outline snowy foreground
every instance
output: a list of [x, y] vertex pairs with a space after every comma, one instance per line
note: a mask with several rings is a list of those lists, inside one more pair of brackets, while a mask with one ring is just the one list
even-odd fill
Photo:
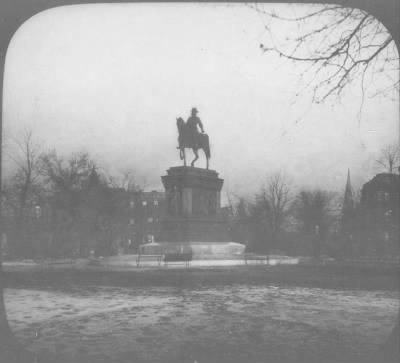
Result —
[[37, 355], [39, 361], [100, 361], [131, 362], [135, 361], [190, 362], [221, 361], [230, 362], [293, 361], [374, 361], [374, 353], [379, 345], [390, 333], [399, 309], [399, 293], [392, 291], [336, 290], [314, 288], [267, 286], [249, 286], [241, 284], [223, 286], [183, 288], [176, 287], [134, 287], [80, 286], [46, 289], [28, 289], [6, 288], [5, 293], [6, 310], [11, 328], [18, 340], [28, 349]]
[[[6, 271], [19, 270], [58, 268], [72, 268], [70, 267], [82, 268], [94, 266], [130, 268], [134, 267], [137, 268], [137, 255], [121, 255], [119, 256], [114, 256], [101, 258], [97, 258], [92, 260], [88, 259], [62, 260], [44, 260], [40, 262], [31, 260], [19, 261], [8, 261], [3, 263], [3, 266]], [[242, 266], [246, 264], [251, 265], [267, 264], [267, 261], [253, 260], [249, 259], [246, 262], [242, 256], [230, 259], [196, 259], [190, 262], [190, 267], [207, 267], [230, 266]], [[291, 257], [287, 256], [271, 255], [268, 260], [268, 264], [272, 266], [277, 265], [294, 265], [307, 259], [300, 257]], [[154, 260], [142, 260], [138, 268], [159, 267], [158, 261]], [[167, 266], [170, 268], [185, 268], [185, 263], [178, 263]], [[161, 262], [161, 268], [165, 264]]]

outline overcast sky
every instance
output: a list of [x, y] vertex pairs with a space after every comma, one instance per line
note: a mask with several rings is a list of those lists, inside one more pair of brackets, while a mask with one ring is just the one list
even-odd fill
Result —
[[[296, 104], [292, 102], [301, 68], [279, 58], [263, 55], [259, 47], [265, 36], [263, 18], [253, 10], [240, 4], [154, 4], [81, 5], [56, 8], [39, 14], [25, 22], [14, 36], [7, 53], [4, 84], [4, 116], [6, 141], [18, 136], [22, 129], [31, 129], [44, 148], [55, 147], [60, 154], [83, 150], [89, 151], [104, 167], [116, 171], [130, 168], [135, 169], [139, 178], [145, 176], [148, 189], [162, 189], [160, 177], [171, 166], [178, 165], [176, 116], [189, 117], [191, 107], [196, 107], [211, 141], [211, 168], [217, 170], [225, 181], [226, 190], [243, 193], [255, 191], [269, 173], [281, 171], [291, 177], [295, 185], [342, 190], [349, 167], [355, 183], [369, 180], [374, 174], [373, 159], [382, 146], [398, 141], [398, 103], [388, 98], [366, 99], [360, 124], [357, 118], [361, 95], [358, 86], [348, 92], [340, 105], [331, 103], [309, 107], [309, 98], [301, 96]], [[203, 157], [196, 166], [205, 166]], [[282, 32], [292, 30], [282, 26]]]

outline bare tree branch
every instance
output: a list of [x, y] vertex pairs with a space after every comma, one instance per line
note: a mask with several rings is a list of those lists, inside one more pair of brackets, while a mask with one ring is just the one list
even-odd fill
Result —
[[265, 202], [268, 207], [269, 216], [271, 225], [272, 231], [275, 237], [275, 239], [282, 229], [287, 216], [289, 212], [290, 194], [290, 190], [287, 181], [284, 176], [280, 173], [276, 173], [268, 178], [267, 185], [262, 188], [261, 197]]
[[394, 173], [398, 167], [399, 169], [400, 167], [400, 152], [399, 147], [400, 146], [392, 144], [394, 145], [389, 145], [382, 149], [379, 157], [376, 161], [376, 162], [381, 168], [382, 166], [384, 170], [389, 173]]
[[[348, 88], [356, 79], [360, 79], [360, 86], [363, 90], [361, 103], [365, 102], [365, 89], [377, 87], [377, 82], [367, 82], [368, 79], [384, 73], [390, 77], [381, 77], [379, 85], [384, 92], [377, 91], [373, 94], [385, 94], [392, 90], [397, 90], [399, 83], [398, 69], [399, 57], [392, 37], [381, 23], [372, 16], [360, 10], [334, 5], [314, 5], [312, 10], [295, 17], [282, 16], [259, 5], [248, 5], [253, 9], [263, 15], [270, 22], [265, 26], [268, 36], [267, 42], [261, 44], [260, 47], [264, 54], [272, 53], [295, 63], [310, 64], [309, 68], [302, 72], [301, 77], [306, 80], [305, 89], [311, 90], [312, 102], [321, 103], [332, 97], [340, 97], [342, 92]], [[278, 27], [286, 22], [297, 23], [298, 32], [288, 35], [285, 40], [278, 39], [282, 30]]]

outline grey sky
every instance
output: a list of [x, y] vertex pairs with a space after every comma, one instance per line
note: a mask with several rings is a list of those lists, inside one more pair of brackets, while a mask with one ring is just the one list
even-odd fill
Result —
[[[327, 104], [310, 107], [306, 97], [300, 97], [298, 103], [292, 104], [300, 68], [276, 58], [262, 55], [259, 46], [265, 36], [261, 16], [243, 5], [205, 4], [152, 4], [87, 5], [61, 7], [38, 14], [23, 24], [14, 36], [7, 54], [4, 85], [5, 138], [17, 135], [24, 128], [32, 129], [45, 148], [55, 147], [62, 154], [86, 149], [107, 168], [115, 171], [128, 168], [136, 169], [138, 176], [145, 176], [148, 188], [161, 188], [160, 177], [168, 167], [178, 165], [176, 116], [187, 118], [193, 105], [198, 108], [200, 117], [211, 140], [212, 153], [211, 168], [216, 169], [225, 180], [227, 189], [239, 192], [255, 192], [266, 175], [278, 171], [286, 172], [298, 186], [324, 186], [331, 189], [343, 189], [348, 167], [352, 172], [353, 178], [360, 181], [370, 179], [375, 171], [372, 167], [374, 155], [386, 144], [398, 141], [398, 102], [384, 98], [367, 99], [364, 105], [361, 124], [357, 118], [361, 97], [359, 88], [355, 86], [337, 106]], [[282, 26], [282, 32], [293, 30]], [[202, 157], [197, 165], [204, 166]]]

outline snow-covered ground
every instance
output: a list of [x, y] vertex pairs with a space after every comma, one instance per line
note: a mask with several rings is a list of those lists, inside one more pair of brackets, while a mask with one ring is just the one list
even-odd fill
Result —
[[314, 288], [267, 286], [249, 286], [239, 284], [208, 288], [148, 287], [103, 287], [91, 286], [41, 290], [25, 289], [5, 289], [5, 299], [7, 315], [14, 334], [23, 345], [43, 358], [78, 361], [183, 361], [187, 362], [220, 361], [251, 362], [258, 361], [366, 361], [390, 332], [399, 309], [399, 297], [397, 292], [350, 290], [334, 290]]
[[[253, 260], [249, 259], [246, 263], [242, 256], [237, 256], [236, 258], [216, 259], [195, 259], [190, 262], [190, 266], [196, 267], [229, 266], [240, 266], [246, 264], [250, 265], [261, 264], [267, 264], [266, 260]], [[108, 257], [97, 260], [100, 266], [105, 266], [136, 267], [137, 265], [136, 259], [138, 255], [123, 255], [119, 256]], [[268, 265], [289, 264], [298, 264], [301, 259], [298, 257], [293, 257], [272, 255], [268, 261]], [[140, 267], [158, 267], [158, 260], [140, 260]], [[181, 263], [168, 263], [168, 267], [185, 267], [185, 263], [179, 262]], [[164, 266], [163, 261], [160, 266]]]
[[[3, 266], [6, 271], [39, 270], [43, 269], [78, 268], [89, 268], [95, 265], [97, 269], [102, 266], [106, 268], [111, 267], [128, 268], [137, 267], [137, 255], [124, 255], [99, 258], [92, 260], [82, 258], [78, 259], [54, 260], [32, 261], [34, 260], [16, 261], [9, 261], [3, 262]], [[266, 260], [253, 260], [249, 259], [246, 263], [242, 256], [231, 259], [196, 259], [190, 262], [190, 266], [195, 267], [207, 267], [230, 266], [252, 265], [267, 264]], [[268, 261], [268, 265], [278, 265], [282, 264], [289, 265], [294, 265], [305, 259], [300, 257], [291, 257], [287, 256], [271, 255]], [[164, 262], [159, 263], [156, 259], [150, 260], [142, 259], [138, 268], [153, 268], [164, 267]], [[169, 263], [167, 268], [186, 268], [185, 263]]]

